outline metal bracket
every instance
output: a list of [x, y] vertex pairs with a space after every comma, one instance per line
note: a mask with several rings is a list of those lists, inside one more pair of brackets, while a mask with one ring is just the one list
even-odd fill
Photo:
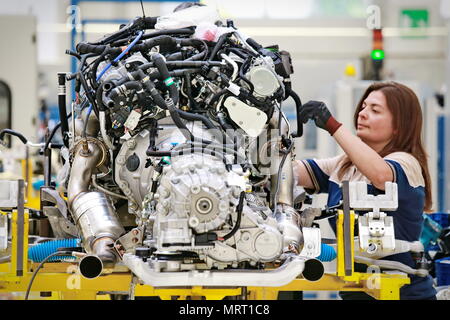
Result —
[[393, 252], [395, 249], [395, 239], [393, 218], [380, 210], [392, 211], [398, 208], [398, 192], [396, 183], [386, 182], [385, 187], [385, 194], [376, 196], [367, 194], [367, 184], [363, 182], [350, 182], [350, 206], [356, 210], [360, 210], [367, 211], [369, 208], [373, 210], [364, 215], [359, 217], [358, 221], [359, 233], [359, 245], [362, 250], [370, 254], [382, 252]]
[[385, 194], [375, 196], [367, 193], [367, 184], [364, 182], [349, 182], [350, 202], [350, 206], [355, 210], [369, 211], [366, 209], [372, 209], [375, 214], [381, 210], [386, 211], [395, 211], [398, 207], [398, 192], [396, 183], [388, 182], [385, 183]]
[[318, 257], [321, 253], [321, 233], [319, 228], [311, 228], [303, 227], [302, 230], [304, 241], [304, 245], [302, 250], [299, 255], [304, 256], [310, 258], [314, 258]]
[[42, 208], [44, 215], [48, 217], [49, 222], [52, 228], [54, 235], [59, 238], [66, 238], [67, 236], [76, 237], [78, 236], [78, 231], [76, 227], [73, 223], [68, 220], [67, 215], [67, 207], [66, 202], [60, 195], [57, 191], [51, 188], [42, 187], [41, 190], [41, 203], [49, 202], [55, 204], [57, 207], [49, 206], [45, 206]]

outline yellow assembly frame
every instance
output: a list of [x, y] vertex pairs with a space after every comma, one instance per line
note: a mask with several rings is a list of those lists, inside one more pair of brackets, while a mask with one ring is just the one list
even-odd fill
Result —
[[[146, 285], [136, 284], [134, 288], [134, 296], [157, 296], [164, 300], [177, 299], [195, 299], [220, 300], [228, 296], [243, 296], [251, 300], [268, 300], [277, 299], [279, 291], [364, 291], [377, 299], [386, 300], [399, 300], [399, 290], [404, 285], [410, 283], [410, 279], [406, 275], [394, 274], [370, 274], [353, 272], [353, 254], [354, 250], [352, 241], [350, 250], [347, 249], [347, 253], [351, 253], [351, 271], [345, 271], [345, 252], [343, 224], [344, 220], [343, 212], [339, 210], [337, 222], [337, 274], [325, 274], [320, 280], [313, 282], [299, 278], [286, 285], [279, 287], [224, 287], [216, 288], [208, 287], [156, 288]], [[30, 297], [34, 299], [53, 299], [78, 300], [109, 299], [111, 293], [128, 294], [133, 280], [131, 272], [115, 272], [103, 275], [95, 279], [85, 279], [78, 272], [77, 263], [58, 262], [45, 264], [36, 277], [33, 284]], [[25, 271], [22, 276], [16, 274], [18, 251], [17, 244], [17, 211], [12, 211], [12, 243], [11, 262], [0, 264], [0, 293], [20, 293], [16, 298], [23, 297], [37, 263], [28, 263], [27, 255], [28, 249], [28, 214], [26, 209], [24, 215], [23, 252], [23, 266]], [[353, 239], [355, 213], [350, 211], [350, 239]], [[37, 294], [43, 292], [47, 293], [44, 298]]]

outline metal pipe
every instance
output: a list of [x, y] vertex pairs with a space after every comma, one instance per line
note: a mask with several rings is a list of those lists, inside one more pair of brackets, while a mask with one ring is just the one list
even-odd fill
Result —
[[119, 194], [116, 193], [111, 191], [104, 188], [99, 185], [98, 186], [97, 180], [95, 175], [93, 175], [92, 178], [92, 182], [93, 186], [102, 192], [113, 197], [128, 200], [128, 199], [126, 196]]
[[298, 254], [302, 251], [304, 244], [304, 239], [302, 231], [300, 229], [300, 216], [293, 207], [281, 204], [276, 206], [275, 218], [281, 231], [283, 235], [283, 252], [293, 252]]
[[58, 101], [59, 113], [61, 125], [61, 131], [63, 139], [64, 144], [67, 148], [69, 146], [68, 141], [68, 135], [69, 129], [67, 116], [66, 103], [66, 73], [58, 73]]
[[95, 170], [105, 164], [108, 159], [106, 147], [98, 140], [93, 138], [89, 138], [80, 140], [74, 148], [74, 159], [72, 164], [70, 177], [67, 190], [68, 192], [68, 205], [75, 223], [80, 229], [84, 247], [88, 253], [96, 256], [101, 260], [103, 264], [112, 265], [117, 261], [117, 256], [114, 250], [114, 243], [124, 232], [123, 226], [121, 225], [114, 209], [104, 193], [96, 192], [89, 192], [89, 187], [91, 182], [91, 178]]
[[[291, 154], [289, 153], [286, 157], [279, 177], [277, 165], [280, 165], [284, 155], [276, 149], [279, 149], [275, 147], [274, 154], [272, 154], [272, 166], [271, 171], [275, 173], [271, 177], [271, 191], [276, 192], [278, 180], [280, 180], [278, 188], [277, 199], [273, 199], [273, 204], [274, 208], [279, 203], [288, 205], [293, 207], [293, 191], [294, 183]], [[273, 129], [278, 129], [278, 113], [274, 111], [274, 115], [270, 121], [270, 127]], [[288, 136], [289, 128], [285, 122], [281, 122], [280, 135]], [[281, 137], [280, 140], [277, 144], [281, 144]]]
[[325, 272], [324, 267], [322, 262], [316, 259], [309, 259], [305, 261], [305, 264], [304, 269], [302, 274], [303, 278], [304, 278], [309, 281], [317, 281], [321, 279]]
[[230, 58], [230, 57], [225, 54], [221, 54], [221, 57], [228, 63], [233, 67], [233, 73], [231, 79], [233, 81], [235, 80], [238, 74], [238, 71], [239, 69], [235, 61]]
[[[78, 116], [74, 120], [72, 124], [73, 128], [70, 128], [74, 131], [74, 136], [81, 137], [83, 134], [83, 130], [86, 125], [86, 136], [91, 137], [96, 137], [100, 129], [100, 124], [95, 114], [96, 113], [90, 113], [87, 119], [88, 112], [88, 108], [84, 108]], [[87, 124], [85, 124], [86, 118], [87, 120]]]
[[102, 273], [103, 267], [103, 263], [101, 259], [97, 256], [93, 255], [85, 255], [87, 256], [83, 257], [79, 263], [79, 269], [82, 276], [88, 279], [92, 279], [96, 278]]
[[140, 258], [130, 253], [123, 254], [123, 262], [144, 284], [156, 287], [176, 287], [181, 283], [187, 286], [250, 286], [279, 287], [288, 284], [302, 274], [305, 266], [305, 259], [298, 256], [289, 256], [281, 266], [275, 269], [265, 270], [239, 270], [239, 272], [233, 272], [217, 270], [206, 272], [208, 276], [206, 276], [202, 273], [195, 270], [186, 272], [161, 272], [156, 270], [149, 264], [145, 262]]
[[359, 256], [355, 256], [353, 261], [365, 264], [369, 266], [374, 265], [378, 266], [382, 268], [393, 270], [398, 270], [409, 274], [416, 275], [420, 277], [425, 277], [429, 274], [427, 269], [414, 269], [409, 266], [404, 264], [397, 261], [383, 260], [378, 260]]
[[110, 150], [115, 150], [115, 148], [110, 139], [106, 131], [106, 124], [105, 113], [104, 111], [100, 111], [99, 113], [100, 129], [101, 135], [103, 139], [103, 140]]
[[[51, 148], [46, 148], [44, 151], [44, 185], [50, 187], [51, 185], [51, 163], [52, 153]], [[46, 140], [50, 139], [49, 138], [48, 135], [48, 131], [46, 134]]]
[[99, 140], [92, 138], [89, 138], [80, 140], [74, 148], [74, 159], [72, 164], [70, 177], [67, 190], [68, 192], [68, 205], [71, 209], [73, 201], [81, 194], [88, 191], [92, 175], [95, 169], [105, 163], [107, 159], [107, 153], [105, 148]]

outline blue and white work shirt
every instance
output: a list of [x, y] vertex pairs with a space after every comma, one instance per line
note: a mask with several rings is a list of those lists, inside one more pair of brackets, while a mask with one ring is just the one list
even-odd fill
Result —
[[[385, 212], [386, 214], [393, 217], [395, 238], [400, 240], [413, 241], [418, 241], [421, 235], [423, 220], [423, 211], [425, 199], [425, 184], [420, 164], [416, 158], [407, 152], [394, 152], [383, 158], [391, 168], [394, 176], [394, 181], [398, 186], [398, 210]], [[382, 194], [385, 192], [378, 189], [353, 165], [347, 169], [342, 178], [338, 178], [338, 173], [346, 158], [346, 154], [326, 159], [308, 159], [303, 161], [314, 185], [314, 190], [306, 190], [311, 193], [328, 193], [327, 206], [337, 205], [342, 199], [341, 183], [346, 180], [350, 181], [365, 181], [368, 186], [368, 193], [374, 195]], [[400, 291], [401, 299], [428, 299], [437, 293], [432, 286], [432, 278], [429, 276], [425, 278], [410, 276], [412, 284], [402, 287]], [[412, 255], [408, 252], [389, 256], [382, 259], [402, 262], [412, 268], [416, 267]], [[331, 226], [335, 232], [336, 219], [329, 219]]]

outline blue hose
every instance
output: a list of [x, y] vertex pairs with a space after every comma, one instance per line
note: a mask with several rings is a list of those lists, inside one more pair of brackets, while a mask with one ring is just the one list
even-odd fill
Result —
[[[28, 257], [31, 261], [36, 262], [41, 262], [48, 256], [53, 253], [57, 251], [58, 248], [78, 247], [81, 239], [72, 238], [74, 239], [64, 239], [49, 241], [37, 244], [33, 246], [28, 249]], [[69, 256], [56, 256], [49, 259], [49, 261], [59, 261], [63, 259], [75, 259], [75, 257]]]
[[336, 252], [334, 248], [326, 244], [322, 243], [321, 246], [321, 252], [320, 256], [317, 257], [317, 259], [323, 262], [328, 262], [333, 261], [336, 257], [337, 256]]
[[[118, 56], [113, 60], [114, 63], [118, 62], [124, 55], [128, 53], [128, 52], [139, 40], [142, 36], [143, 35], [143, 31], [140, 31], [137, 36], [129, 46]], [[103, 75], [112, 65], [112, 63], [109, 63], [100, 73], [97, 77], [96, 79], [97, 83], [99, 80]]]

